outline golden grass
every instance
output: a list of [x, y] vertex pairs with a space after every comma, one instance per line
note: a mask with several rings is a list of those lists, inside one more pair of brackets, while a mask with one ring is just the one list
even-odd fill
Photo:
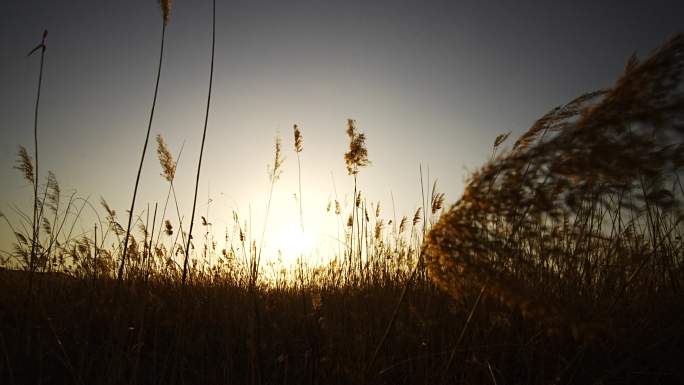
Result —
[[[620, 314], [612, 312], [616, 303], [639, 300], [653, 301], [669, 292], [662, 287], [682, 284], [681, 253], [675, 249], [670, 237], [679, 233], [679, 209], [682, 192], [675, 189], [684, 160], [681, 123], [684, 119], [684, 98], [680, 87], [684, 61], [684, 37], [679, 34], [641, 63], [631, 58], [624, 73], [611, 89], [585, 94], [565, 105], [554, 109], [540, 119], [507, 151], [473, 174], [462, 197], [441, 219], [429, 234], [424, 250], [431, 278], [453, 296], [458, 297], [473, 285], [487, 288], [486, 293], [511, 307], [520, 309], [525, 316], [545, 322], [550, 330], [567, 327], [578, 337], [586, 337], [600, 330], [607, 333]], [[651, 272], [641, 271], [646, 264], [654, 267]], [[500, 136], [493, 145], [500, 146], [505, 138]], [[646, 288], [655, 284], [661, 288]]]

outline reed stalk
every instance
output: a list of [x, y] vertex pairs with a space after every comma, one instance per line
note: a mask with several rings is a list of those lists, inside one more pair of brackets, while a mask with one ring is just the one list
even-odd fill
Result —
[[187, 241], [186, 245], [184, 262], [183, 267], [182, 284], [184, 287], [186, 283], [190, 244], [192, 239], [192, 233], [194, 222], [199, 184], [202, 161], [206, 137], [211, 101], [213, 80], [214, 68], [215, 48], [216, 26], [216, 1], [213, 0], [212, 5], [212, 34], [211, 57], [208, 92], [204, 123], [203, 132], [198, 163], [193, 202]]
[[45, 42], [47, 37], [48, 31], [44, 30], [42, 37], [41, 43], [32, 50], [27, 56], [31, 55], [39, 49], [41, 53], [39, 74], [34, 114], [34, 162], [33, 185], [33, 209], [32, 232], [31, 248], [29, 262], [29, 291], [32, 291], [33, 275], [35, 268], [36, 251], [40, 228], [38, 213], [38, 206], [39, 202], [38, 191], [39, 172], [38, 130], [38, 122], [40, 101], [44, 68], [46, 46]]
[[127, 249], [128, 245], [138, 189], [142, 170], [144, 162], [154, 116], [158, 92], [163, 60], [165, 37], [166, 30], [170, 15], [170, 0], [162, 0], [160, 4], [162, 11], [163, 20], [160, 47], [159, 61], [157, 71], [153, 100], [144, 143], [141, 155], [139, 166], [137, 172], [130, 209], [128, 213], [128, 222], [122, 252], [121, 260], [117, 275], [117, 281], [122, 282], [125, 265]]

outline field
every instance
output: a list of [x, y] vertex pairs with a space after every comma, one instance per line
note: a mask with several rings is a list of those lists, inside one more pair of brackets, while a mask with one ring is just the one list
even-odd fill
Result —
[[[15, 236], [14, 248], [0, 255], [0, 383], [5, 384], [506, 384], [684, 384], [684, 243], [684, 187], [680, 179], [684, 162], [684, 36], [678, 34], [645, 59], [633, 57], [612, 87], [584, 94], [546, 114], [515, 142], [506, 133], [494, 138], [490, 161], [471, 174], [461, 198], [448, 208], [434, 181], [420, 181], [424, 199], [412, 217], [384, 219], [380, 207], [361, 194], [356, 178], [369, 164], [366, 136], [351, 118], [346, 124], [350, 150], [343, 155], [349, 176], [355, 180], [351, 208], [331, 199], [326, 210], [339, 222], [340, 246], [325, 265], [312, 265], [304, 258], [288, 270], [265, 262], [262, 253], [266, 228], [253, 230], [237, 213], [221, 247], [209, 236], [207, 219], [195, 212], [203, 153], [198, 162], [192, 213], [179, 212], [174, 183], [178, 158], [170, 152], [161, 136], [156, 137], [156, 152], [169, 191], [160, 205], [136, 211], [136, 196], [154, 117], [155, 93], [131, 206], [123, 222], [104, 200], [98, 204], [65, 195], [52, 172], [41, 182], [39, 175], [38, 128], [40, 81], [37, 92], [34, 153], [20, 146], [16, 168], [32, 188], [31, 209], [15, 221], [0, 215]], [[278, 139], [269, 173], [266, 220], [285, 151]], [[72, 231], [86, 205], [103, 214], [92, 230], [77, 236]], [[299, 167], [305, 141], [300, 127], [293, 125], [294, 151]], [[210, 77], [202, 144], [203, 150], [212, 94]], [[169, 2], [161, 1], [165, 29], [168, 22]], [[41, 54], [41, 77], [46, 40], [33, 51]], [[162, 64], [164, 40], [162, 35], [157, 87]]]

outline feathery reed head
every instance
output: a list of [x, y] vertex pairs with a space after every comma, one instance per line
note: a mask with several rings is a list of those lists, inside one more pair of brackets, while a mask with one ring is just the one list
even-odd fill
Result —
[[435, 181], [432, 188], [430, 203], [431, 208], [431, 212], [434, 216], [443, 206], [445, 195], [443, 192], [437, 192], [437, 181]]
[[493, 146], [493, 150], [496, 151], [507, 139], [510, 135], [511, 133], [509, 130], [509, 132], [502, 134], [498, 135], [495, 139]]
[[116, 213], [108, 204], [106, 200], [102, 197], [100, 199], [100, 203], [107, 213], [108, 218], [114, 218], [116, 217]]
[[299, 126], [295, 124], [293, 127], [294, 133], [294, 144], [295, 152], [299, 153], [300, 152], [302, 151], [303, 147], [303, 139], [300, 127]]
[[51, 209], [53, 213], [56, 212], [59, 205], [60, 198], [61, 194], [61, 190], [58, 182], [54, 173], [49, 170], [48, 174], [46, 194], [46, 202], [47, 207]]
[[399, 229], [399, 234], [401, 234], [405, 231], [408, 220], [409, 219], [405, 216], [403, 216], [400, 222]]
[[269, 176], [273, 181], [277, 181], [282, 173], [282, 165], [285, 159], [282, 155], [281, 142], [280, 136], [276, 136], [275, 143], [274, 162], [272, 168], [269, 164], [268, 169]]
[[368, 152], [365, 143], [365, 134], [357, 132], [356, 123], [354, 119], [348, 119], [347, 134], [350, 140], [348, 152], [344, 154], [344, 157], [347, 169], [349, 175], [356, 175], [361, 167], [367, 166], [371, 163], [368, 159]]
[[158, 134], [156, 137], [157, 145], [158, 143], [157, 150], [158, 158], [163, 171], [162, 175], [166, 180], [170, 182], [174, 180], [176, 169], [176, 165], [171, 154], [166, 145], [161, 135]]
[[421, 216], [422, 218], [421, 212], [422, 214], [422, 209], [420, 206], [415, 212], [412, 221], [412, 225], [415, 226], [421, 221]]
[[14, 169], [19, 170], [22, 174], [25, 179], [33, 184], [35, 183], [34, 176], [34, 171], [32, 159], [28, 153], [25, 147], [19, 145], [18, 157]]

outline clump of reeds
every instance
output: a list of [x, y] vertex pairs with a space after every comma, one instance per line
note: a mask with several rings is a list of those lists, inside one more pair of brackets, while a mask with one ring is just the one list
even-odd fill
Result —
[[[671, 292], [678, 293], [684, 278], [681, 253], [672, 239], [682, 231], [679, 210], [682, 193], [679, 174], [684, 163], [684, 95], [682, 91], [682, 77], [684, 70], [684, 36], [677, 35], [640, 64], [633, 56], [628, 63], [624, 73], [610, 89], [585, 94], [543, 116], [507, 150], [471, 176], [461, 199], [446, 213], [429, 234], [424, 250], [431, 278], [456, 298], [473, 286], [486, 287], [486, 294], [522, 311], [525, 316], [544, 322], [550, 330], [567, 327], [578, 337], [585, 337], [601, 330], [607, 332], [608, 319], [616, 319], [610, 312], [619, 304], [646, 303], [669, 292], [661, 287], [672, 287]], [[496, 138], [495, 149], [502, 145], [507, 135]]]

